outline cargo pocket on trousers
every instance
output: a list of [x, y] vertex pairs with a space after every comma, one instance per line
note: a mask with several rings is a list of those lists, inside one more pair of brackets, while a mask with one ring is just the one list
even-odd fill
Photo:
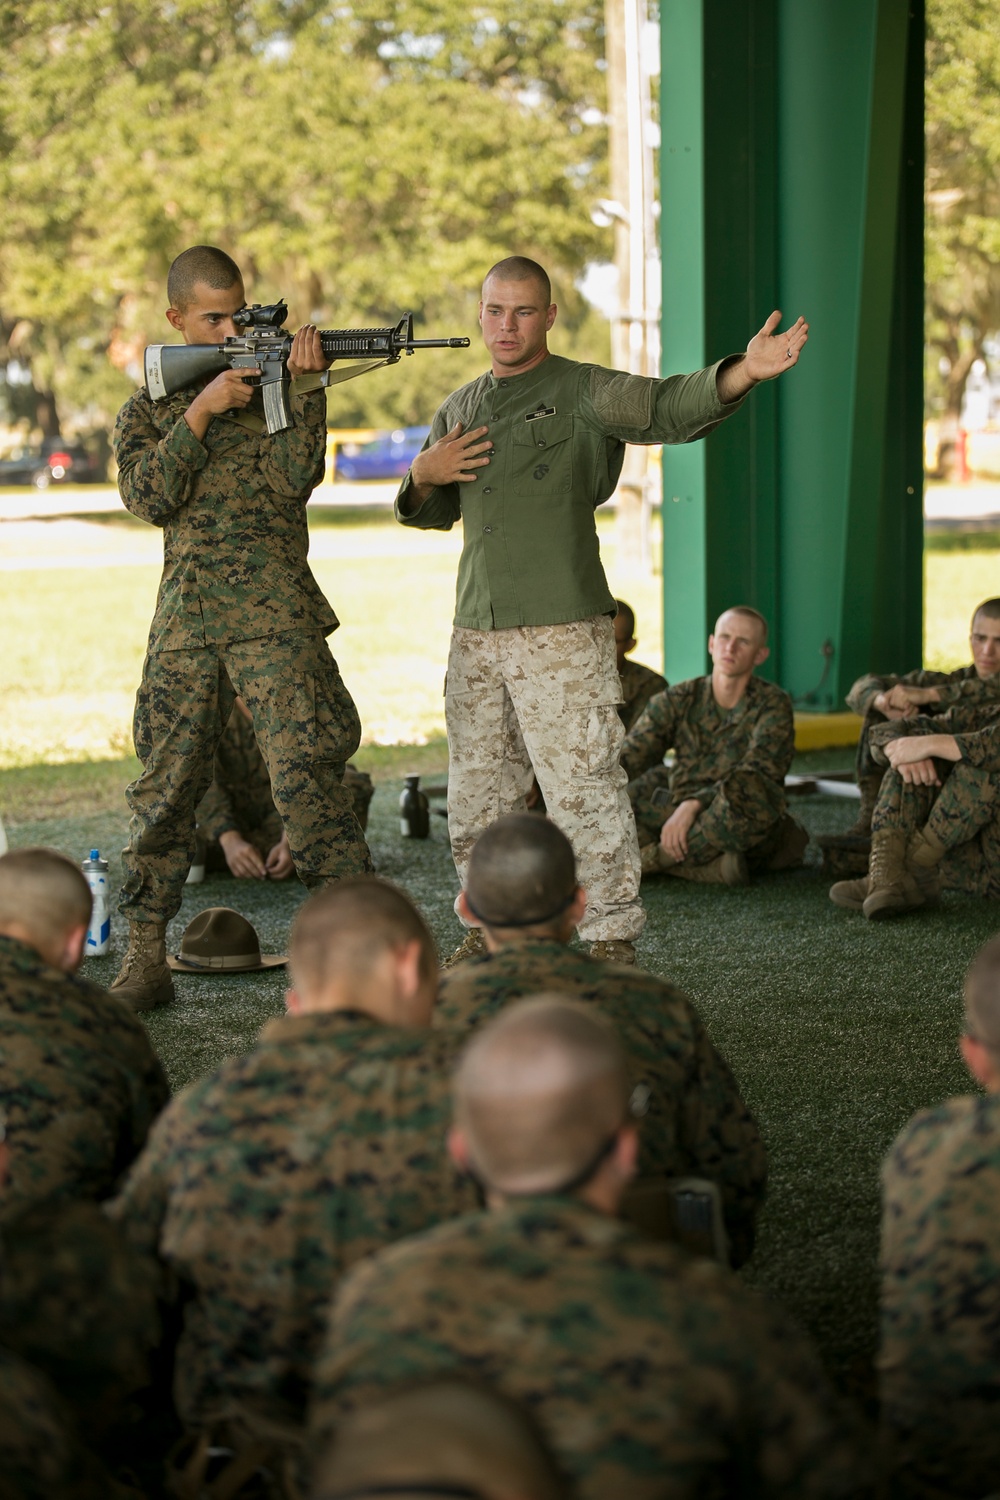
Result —
[[315, 727], [316, 757], [321, 761], [336, 764], [345, 763], [359, 748], [361, 737], [361, 724], [357, 708], [340, 675], [336, 662], [331, 658], [330, 665], [315, 677]]
[[596, 704], [588, 712], [585, 752], [585, 773], [591, 776], [605, 774], [619, 766], [621, 749], [624, 739], [624, 727], [615, 704]]

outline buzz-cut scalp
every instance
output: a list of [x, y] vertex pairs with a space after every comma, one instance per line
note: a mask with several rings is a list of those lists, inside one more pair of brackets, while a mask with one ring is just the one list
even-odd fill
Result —
[[434, 977], [437, 967], [436, 948], [425, 922], [405, 893], [386, 880], [373, 876], [362, 876], [337, 882], [315, 893], [300, 908], [293, 923], [289, 944], [289, 962], [294, 986], [307, 994], [318, 992], [336, 975], [365, 975], [385, 951], [417, 940], [420, 944], [420, 976], [425, 982]]
[[974, 612], [972, 623], [974, 627], [976, 617], [981, 614], [986, 616], [991, 619], [1000, 619], [1000, 598], [992, 598], [986, 600], [979, 604]]
[[33, 847], [11, 851], [0, 857], [0, 926], [16, 923], [45, 940], [60, 938], [77, 925], [90, 921], [92, 898], [90, 888], [79, 867], [66, 856], [51, 848]]
[[769, 630], [768, 621], [762, 613], [752, 606], [740, 604], [729, 606], [720, 612], [718, 618], [727, 613], [736, 613], [754, 619], [759, 623], [761, 630], [761, 644], [766, 645], [768, 641]]
[[510, 1004], [473, 1036], [462, 1054], [452, 1081], [456, 1123], [465, 1134], [474, 1171], [486, 1185], [505, 1193], [527, 1195], [559, 1191], [599, 1161], [596, 1155], [626, 1121], [629, 1095], [628, 1072], [621, 1044], [610, 1022], [592, 1006], [564, 995], [542, 993]]
[[965, 1005], [969, 1034], [1000, 1057], [1000, 936], [991, 939], [978, 951], [967, 970], [964, 988]]
[[466, 874], [465, 897], [474, 916], [486, 926], [495, 928], [557, 925], [577, 891], [576, 861], [571, 843], [554, 822], [535, 812], [507, 814], [484, 831], [472, 849]]
[[514, 255], [506, 258], [495, 264], [489, 271], [484, 279], [483, 287], [492, 278], [504, 282], [535, 281], [540, 286], [546, 306], [551, 305], [552, 295], [550, 278], [544, 268], [537, 262], [526, 257]]
[[170, 306], [183, 312], [192, 299], [195, 285], [201, 283], [215, 290], [223, 291], [242, 281], [240, 269], [229, 255], [218, 247], [199, 245], [185, 250], [173, 262], [168, 273], [167, 289]]

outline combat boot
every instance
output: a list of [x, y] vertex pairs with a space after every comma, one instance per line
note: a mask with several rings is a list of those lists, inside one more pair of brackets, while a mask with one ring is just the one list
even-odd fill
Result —
[[829, 890], [829, 899], [837, 906], [849, 910], [862, 911], [870, 889], [869, 877], [866, 875], [857, 879], [842, 880], [834, 884]]
[[450, 970], [467, 960], [487, 953], [487, 947], [481, 929], [477, 927], [470, 927], [467, 931], [464, 940], [453, 953], [441, 962], [440, 967], [442, 971]]
[[804, 862], [804, 854], [809, 842], [809, 833], [801, 824], [786, 812], [781, 818], [777, 831], [777, 842], [774, 851], [766, 860], [763, 867], [768, 872], [779, 872], [785, 870], [801, 868]]
[[175, 995], [171, 972], [166, 962], [166, 924], [162, 922], [143, 922], [129, 919], [129, 944], [119, 973], [110, 987], [110, 993], [134, 1011], [143, 1012], [174, 1001]]
[[907, 866], [906, 853], [908, 836], [904, 829], [882, 829], [872, 835], [872, 850], [869, 873], [869, 893], [863, 903], [862, 909], [867, 919], [879, 920], [925, 906], [925, 897], [917, 880]]
[[938, 873], [938, 866], [947, 848], [935, 834], [925, 827], [911, 835], [906, 850], [907, 867], [919, 886], [926, 905], [937, 905], [940, 899], [940, 881]]
[[700, 865], [685, 861], [664, 865], [665, 874], [697, 883], [712, 883], [730, 886], [744, 886], [750, 883], [749, 872], [745, 856], [740, 852], [727, 851], [709, 863]]
[[858, 785], [861, 796], [860, 805], [855, 823], [844, 831], [843, 837], [863, 837], [870, 838], [872, 818], [882, 780], [882, 774], [869, 774], [858, 779]]
[[633, 943], [627, 940], [597, 940], [589, 943], [589, 956], [596, 960], [634, 966], [636, 962], [636, 955]]

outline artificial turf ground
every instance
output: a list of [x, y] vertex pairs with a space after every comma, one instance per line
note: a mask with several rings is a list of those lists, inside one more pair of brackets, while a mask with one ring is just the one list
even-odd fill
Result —
[[[831, 906], [813, 845], [804, 870], [766, 878], [747, 889], [704, 887], [662, 878], [643, 888], [649, 920], [639, 948], [640, 964], [686, 988], [730, 1063], [763, 1130], [771, 1159], [770, 1189], [754, 1258], [744, 1274], [786, 1303], [816, 1340], [838, 1384], [865, 1397], [870, 1393], [875, 1327], [879, 1163], [893, 1137], [914, 1111], [971, 1087], [956, 1054], [962, 974], [974, 951], [1000, 926], [995, 906], [951, 895], [937, 911], [874, 925]], [[177, 1003], [145, 1019], [175, 1088], [250, 1046], [263, 1021], [283, 1009], [283, 970], [236, 978], [177, 977]], [[443, 749], [433, 744], [416, 751], [363, 751], [357, 762], [373, 771], [380, 784], [371, 808], [370, 841], [379, 872], [403, 885], [422, 908], [443, 953], [461, 937], [450, 908], [456, 886], [443, 818], [433, 817], [430, 840], [418, 843], [400, 837], [397, 804], [401, 774], [412, 762], [432, 783], [444, 766]], [[43, 768], [0, 773], [0, 794], [12, 846], [46, 842], [80, 858], [95, 844], [110, 858], [114, 878], [126, 823], [120, 795], [133, 762], [71, 769], [72, 816], [58, 806]], [[182, 909], [169, 930], [174, 952], [187, 921], [208, 905], [234, 905], [254, 922], [264, 951], [281, 951], [302, 887], [214, 879], [185, 890]], [[850, 823], [855, 805], [835, 797], [799, 797], [793, 809], [814, 834]], [[87, 961], [86, 971], [99, 982], [110, 982], [125, 944], [124, 924], [117, 924], [111, 957]], [[819, 752], [798, 759], [796, 769], [843, 766], [845, 752]]]

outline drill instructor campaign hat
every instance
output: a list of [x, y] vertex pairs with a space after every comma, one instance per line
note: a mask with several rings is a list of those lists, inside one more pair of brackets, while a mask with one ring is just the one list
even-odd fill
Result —
[[230, 974], [251, 972], [287, 964], [287, 955], [262, 955], [255, 929], [249, 921], [236, 911], [228, 908], [218, 907], [205, 909], [189, 923], [183, 934], [180, 951], [176, 956], [167, 956], [168, 967], [176, 971], [193, 973]]

